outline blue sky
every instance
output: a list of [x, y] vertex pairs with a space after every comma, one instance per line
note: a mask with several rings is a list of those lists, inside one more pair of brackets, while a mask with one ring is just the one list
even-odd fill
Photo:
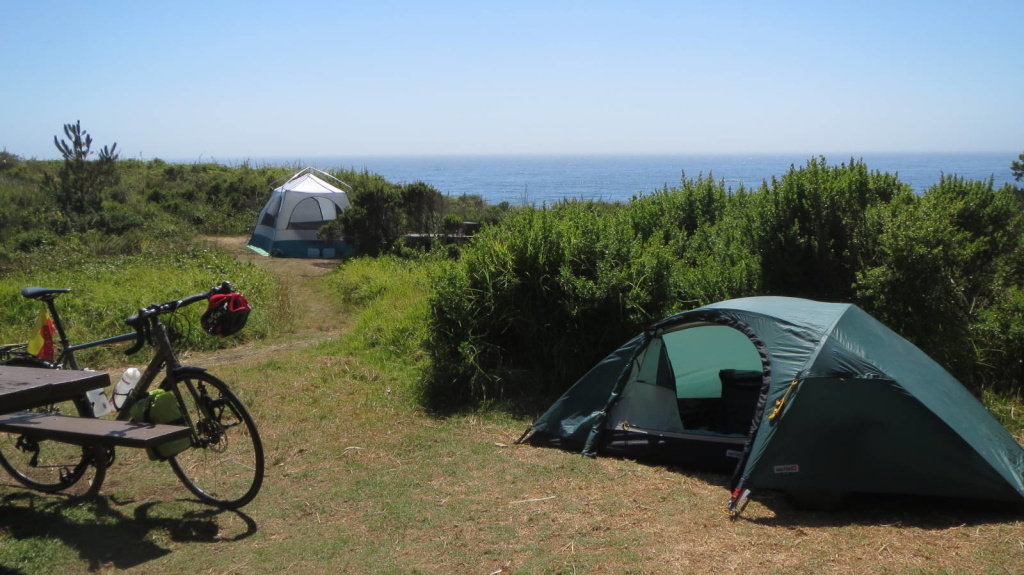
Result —
[[56, 158], [52, 140], [65, 123], [80, 120], [99, 145], [117, 142], [122, 158], [200, 159], [376, 155], [608, 153], [724, 153], [1019, 152], [1024, 149], [1024, 79], [1020, 36], [1024, 1], [835, 2], [522, 0], [513, 3], [443, 0], [429, 2], [261, 1], [95, 2], [35, 0], [5, 4], [0, 39], [0, 148], [25, 157]]

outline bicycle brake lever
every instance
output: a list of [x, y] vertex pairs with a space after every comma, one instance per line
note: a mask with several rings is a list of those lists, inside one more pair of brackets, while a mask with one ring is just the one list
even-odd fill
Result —
[[124, 351], [124, 355], [131, 355], [136, 353], [142, 349], [147, 339], [145, 331], [146, 327], [146, 322], [140, 320], [142, 309], [139, 314], [136, 314], [126, 319], [127, 324], [135, 328], [137, 336], [134, 345], [130, 348]]
[[144, 335], [141, 329], [137, 331], [137, 337], [134, 345], [130, 348], [125, 350], [124, 353], [126, 355], [132, 355], [136, 353], [141, 350], [144, 345], [145, 340]]

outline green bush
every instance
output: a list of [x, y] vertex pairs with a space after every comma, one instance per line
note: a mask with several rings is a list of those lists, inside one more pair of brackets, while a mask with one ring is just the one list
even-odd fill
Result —
[[565, 202], [542, 208], [522, 208], [512, 211], [500, 226], [484, 229], [463, 252], [460, 260], [444, 267], [435, 278], [430, 305], [428, 350], [433, 369], [424, 394], [432, 408], [447, 408], [490, 402], [549, 396], [633, 332], [665, 311], [672, 300], [671, 278], [674, 270], [672, 252], [664, 246], [635, 235], [628, 219], [600, 204], [591, 202]]
[[353, 191], [349, 198], [351, 206], [343, 211], [339, 217], [346, 241], [354, 246], [358, 254], [372, 256], [393, 253], [397, 248], [404, 229], [402, 214], [402, 196], [399, 187], [379, 177], [365, 177], [353, 185]]
[[[42, 193], [38, 184], [15, 173], [8, 173], [4, 176], [0, 176], [0, 246], [23, 234], [29, 234], [36, 237], [47, 234], [59, 234], [66, 230], [66, 222], [57, 210], [56, 204], [48, 197]], [[23, 249], [25, 240], [18, 239], [21, 246], [14, 249]]]
[[1024, 221], [1021, 191], [1009, 185], [996, 191], [990, 182], [972, 182], [949, 176], [920, 196], [890, 174], [872, 172], [859, 160], [830, 167], [821, 157], [753, 190], [731, 190], [707, 176], [634, 199], [625, 206], [580, 202], [514, 210], [500, 225], [487, 229], [436, 277], [430, 304], [428, 351], [433, 364], [425, 393], [430, 406], [462, 408], [497, 401], [548, 398], [561, 392], [601, 358], [653, 320], [677, 311], [735, 297], [773, 295], [856, 303], [930, 354], [971, 388], [1019, 392], [1022, 370], [1021, 325], [1024, 321]]
[[862, 306], [900, 334], [915, 343], [972, 388], [992, 383], [1007, 388], [1016, 364], [1012, 358], [998, 351], [1014, 347], [1012, 343], [992, 331], [999, 315], [1012, 317], [1016, 291], [1022, 284], [1024, 230], [1019, 195], [1013, 187], [994, 189], [991, 182], [971, 182], [948, 175], [921, 196], [869, 212], [871, 246], [858, 273], [857, 297]]
[[853, 299], [866, 213], [870, 207], [913, 195], [911, 189], [891, 175], [870, 172], [864, 163], [852, 160], [847, 164], [829, 167], [824, 158], [810, 159], [806, 166], [799, 169], [793, 168], [780, 179], [764, 184], [752, 196], [747, 215], [748, 229], [762, 263], [762, 289], [766, 295], [795, 296], [821, 300], [849, 301]]
[[33, 230], [19, 233], [14, 236], [10, 241], [11, 246], [19, 252], [28, 253], [46, 245], [51, 245], [59, 241], [58, 236], [45, 230]]
[[6, 171], [17, 167], [21, 165], [23, 161], [23, 159], [17, 155], [10, 153], [5, 149], [0, 152], [0, 172]]

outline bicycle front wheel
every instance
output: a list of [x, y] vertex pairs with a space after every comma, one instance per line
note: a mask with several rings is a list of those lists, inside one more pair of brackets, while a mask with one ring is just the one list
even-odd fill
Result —
[[[16, 481], [29, 488], [43, 492], [65, 492], [70, 495], [93, 495], [102, 482], [105, 474], [107, 456], [104, 449], [91, 446], [81, 446], [48, 439], [42, 439], [19, 433], [0, 432], [0, 464]], [[93, 417], [92, 407], [84, 396], [75, 399], [38, 407], [30, 410], [35, 412], [83, 417]], [[2, 365], [54, 369], [51, 364], [29, 357], [6, 360]]]
[[160, 387], [175, 394], [182, 409], [185, 421], [192, 429], [191, 447], [169, 459], [172, 469], [185, 486], [202, 501], [226, 509], [237, 509], [252, 501], [260, 489], [264, 474], [264, 455], [261, 440], [254, 422], [246, 407], [224, 382], [206, 372], [193, 372], [175, 380], [166, 380]]

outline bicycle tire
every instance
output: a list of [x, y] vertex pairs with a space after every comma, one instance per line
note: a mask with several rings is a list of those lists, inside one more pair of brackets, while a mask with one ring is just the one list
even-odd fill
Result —
[[237, 509], [252, 501], [261, 487], [264, 475], [264, 452], [257, 428], [247, 408], [223, 381], [205, 372], [190, 372], [179, 378], [166, 380], [161, 384], [161, 388], [175, 393], [185, 418], [193, 429], [192, 446], [167, 460], [183, 485], [204, 502], [224, 509]]
[[[104, 447], [82, 446], [46, 439], [36, 439], [23, 434], [0, 432], [0, 465], [18, 482], [28, 488], [46, 493], [65, 492], [72, 495], [92, 496], [98, 491], [105, 477], [107, 456]], [[84, 417], [93, 417], [93, 411], [87, 399], [83, 396], [75, 399], [38, 407], [28, 410], [43, 413], [56, 413]], [[33, 357], [18, 357], [2, 362], [4, 366], [56, 369], [54, 365]], [[91, 466], [93, 470], [92, 477], [82, 484]]]

